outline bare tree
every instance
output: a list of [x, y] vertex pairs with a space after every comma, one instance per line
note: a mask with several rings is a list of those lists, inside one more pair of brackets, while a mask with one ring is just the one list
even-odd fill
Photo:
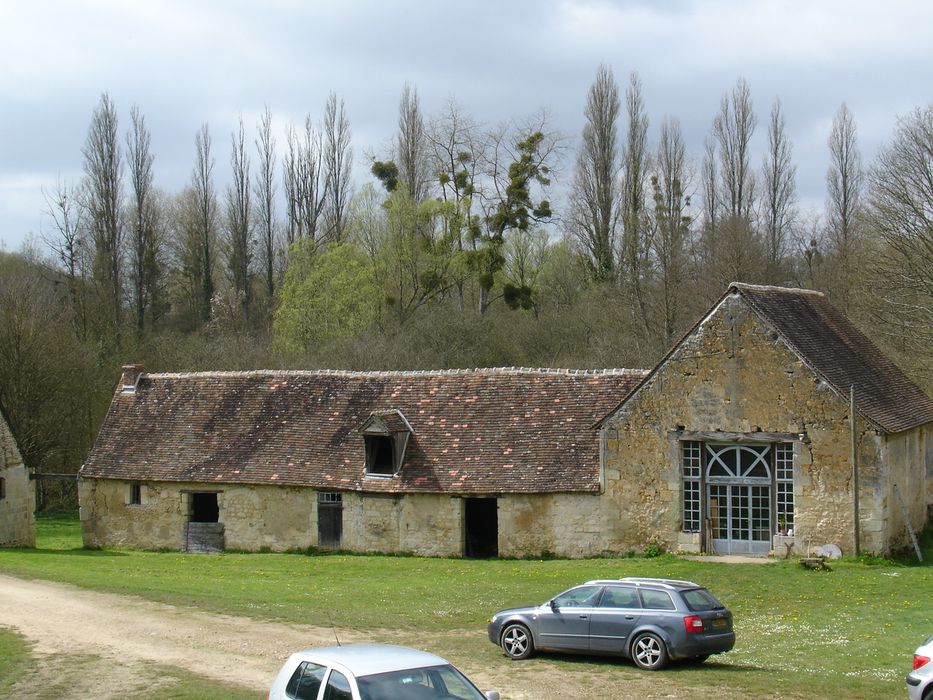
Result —
[[192, 185], [194, 210], [194, 225], [196, 229], [198, 255], [196, 276], [200, 287], [199, 314], [202, 321], [207, 322], [211, 316], [211, 303], [214, 291], [213, 280], [213, 273], [218, 222], [218, 204], [213, 182], [213, 174], [214, 160], [211, 154], [211, 139], [208, 126], [205, 122], [196, 135], [196, 162], [192, 177]]
[[[431, 122], [427, 134], [431, 155], [431, 167], [436, 174], [445, 213], [441, 220], [441, 237], [449, 242], [457, 253], [476, 249], [481, 235], [481, 220], [476, 211], [476, 188], [480, 173], [480, 165], [486, 162], [487, 141], [485, 135], [473, 119], [466, 115], [458, 104], [450, 100], [444, 113]], [[468, 271], [462, 266], [459, 270], [451, 273], [455, 276], [454, 286], [458, 307], [462, 311], [465, 307], [465, 294]]]
[[231, 135], [231, 184], [227, 187], [226, 206], [226, 239], [227, 265], [231, 284], [240, 308], [241, 315], [244, 322], [248, 321], [251, 299], [250, 271], [253, 254], [250, 184], [250, 162], [246, 147], [245, 128], [241, 117], [238, 130]]
[[606, 282], [614, 277], [617, 228], [621, 205], [620, 176], [621, 169], [618, 136], [618, 120], [621, 107], [618, 87], [609, 66], [600, 65], [594, 82], [590, 87], [584, 112], [586, 119], [570, 194], [570, 212], [567, 223], [568, 229], [586, 253], [591, 265], [594, 279]]
[[343, 100], [338, 100], [335, 93], [331, 93], [326, 104], [324, 122], [324, 144], [323, 157], [327, 204], [325, 208], [326, 236], [328, 240], [339, 240], [343, 234], [347, 221], [347, 212], [351, 194], [352, 150], [350, 124], [345, 112]]
[[702, 278], [707, 295], [717, 294], [723, 285], [733, 281], [760, 281], [766, 268], [765, 253], [754, 219], [755, 207], [755, 180], [750, 164], [750, 144], [757, 122], [752, 106], [750, 91], [746, 82], [740, 78], [732, 92], [723, 96], [719, 112], [714, 119], [710, 135], [706, 142], [703, 177], [705, 221], [698, 251], [703, 262]]
[[552, 169], [559, 157], [560, 137], [549, 128], [547, 114], [543, 112], [516, 128], [500, 127], [489, 133], [482, 166], [485, 187], [473, 187], [483, 213], [483, 228], [474, 239], [477, 247], [469, 252], [468, 260], [479, 286], [479, 313], [484, 314], [492, 302], [508, 293], [510, 299], [517, 300], [527, 296], [528, 290], [503, 290], [503, 294], [493, 295], [493, 289], [506, 261], [503, 253], [507, 233], [525, 232], [534, 226], [549, 222], [553, 215], [547, 193]]
[[910, 367], [923, 377], [927, 386], [933, 385], [933, 359], [929, 350], [933, 345], [933, 105], [929, 105], [900, 120], [893, 141], [882, 148], [869, 174], [868, 223], [883, 243], [874, 264], [874, 294], [880, 301], [878, 327]]
[[622, 213], [623, 231], [621, 258], [622, 278], [634, 318], [645, 331], [650, 330], [644, 284], [648, 271], [649, 252], [651, 244], [647, 225], [646, 188], [648, 184], [649, 153], [647, 146], [647, 133], [649, 122], [644, 105], [641, 82], [637, 74], [632, 72], [626, 94], [626, 108], [628, 119], [628, 133], [623, 155]]
[[857, 232], [857, 219], [860, 207], [864, 176], [860, 153], [857, 146], [857, 131], [854, 118], [844, 102], [834, 117], [831, 134], [828, 141], [831, 163], [826, 176], [828, 196], [827, 209], [828, 234], [837, 261], [836, 278], [836, 295], [844, 311], [848, 309], [852, 291], [854, 268], [852, 260]]
[[167, 293], [178, 320], [185, 329], [192, 330], [203, 322], [203, 244], [198, 202], [195, 189], [192, 183], [175, 195], [167, 198], [163, 205], [166, 246], [169, 288]]
[[118, 137], [118, 121], [115, 107], [108, 94], [104, 93], [93, 115], [83, 152], [86, 181], [85, 190], [88, 221], [95, 250], [94, 265], [94, 277], [113, 325], [119, 327], [122, 315], [121, 261], [123, 237], [122, 188], [122, 159]]
[[286, 238], [289, 246], [305, 236], [317, 241], [326, 234], [321, 225], [324, 210], [327, 203], [327, 184], [325, 177], [321, 136], [314, 128], [310, 115], [306, 115], [303, 133], [298, 134], [293, 127], [289, 128], [287, 139], [287, 153], [284, 165], [284, 178], [287, 207], [287, 223]]
[[474, 184], [479, 176], [479, 165], [486, 160], [487, 141], [478, 124], [464, 113], [460, 105], [452, 101], [447, 106], [443, 114], [432, 122], [427, 134], [431, 153], [431, 167], [437, 175], [443, 201], [452, 203], [467, 202], [475, 192]]
[[426, 130], [418, 96], [417, 90], [406, 83], [400, 99], [398, 125], [398, 132], [396, 140], [396, 156], [400, 183], [406, 190], [415, 203], [419, 204], [426, 200], [430, 191], [431, 179]]
[[283, 184], [286, 208], [286, 225], [285, 229], [286, 245], [290, 246], [300, 237], [301, 223], [300, 212], [299, 171], [301, 156], [301, 145], [293, 124], [290, 124], [287, 132], [285, 157], [283, 163]]
[[84, 291], [88, 257], [86, 236], [87, 232], [84, 219], [83, 194], [78, 187], [69, 185], [60, 181], [53, 193], [44, 193], [46, 204], [46, 213], [55, 232], [54, 235], [43, 234], [43, 240], [53, 252], [57, 261], [65, 272], [68, 282], [68, 288], [73, 316], [73, 323], [77, 337], [83, 340], [87, 334], [87, 308]]
[[792, 147], [785, 130], [785, 122], [780, 100], [776, 100], [770, 113], [768, 132], [768, 151], [762, 169], [762, 216], [768, 264], [768, 281], [772, 283], [783, 283], [785, 279], [781, 270], [786, 253], [790, 229], [795, 219], [796, 183], [796, 167], [792, 162]]
[[153, 156], [150, 149], [150, 133], [138, 108], [135, 104], [131, 110], [131, 130], [126, 134], [127, 153], [132, 191], [132, 220], [130, 230], [130, 276], [133, 287], [133, 296], [137, 332], [141, 333], [144, 329], [146, 314], [155, 300], [158, 289], [159, 266], [156, 222], [157, 218], [155, 203], [153, 196]]
[[719, 219], [720, 203], [718, 197], [719, 170], [717, 166], [718, 158], [715, 139], [709, 134], [704, 141], [704, 153], [702, 165], [703, 221], [703, 226], [706, 231], [714, 231], [717, 227]]
[[683, 294], [687, 274], [688, 252], [691, 218], [687, 212], [690, 202], [689, 196], [685, 193], [689, 187], [689, 178], [686, 161], [686, 149], [678, 120], [665, 118], [661, 125], [657, 154], [654, 160], [655, 171], [651, 178], [654, 206], [655, 233], [652, 237], [652, 246], [658, 269], [663, 341], [666, 347], [674, 341], [680, 319], [680, 312], [684, 303]]
[[713, 123], [713, 136], [718, 146], [721, 170], [720, 175], [719, 199], [723, 207], [725, 216], [740, 217], [751, 223], [754, 206], [754, 175], [750, 166], [750, 144], [757, 122], [753, 109], [749, 86], [743, 79], [739, 79], [731, 95], [722, 96], [720, 111]]
[[258, 135], [255, 141], [258, 158], [258, 168], [253, 186], [255, 195], [260, 241], [260, 260], [264, 273], [266, 291], [270, 305], [274, 296], [275, 288], [276, 232], [275, 203], [276, 186], [275, 179], [275, 140], [272, 131], [272, 116], [271, 111], [267, 106], [259, 122]]
[[721, 221], [715, 229], [704, 231], [699, 253], [703, 261], [702, 275], [706, 297], [716, 297], [729, 282], [759, 282], [764, 274], [766, 267], [766, 253], [759, 237], [749, 221], [745, 217], [728, 216]]

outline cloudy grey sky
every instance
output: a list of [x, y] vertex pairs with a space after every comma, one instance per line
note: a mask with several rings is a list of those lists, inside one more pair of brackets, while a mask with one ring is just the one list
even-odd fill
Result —
[[623, 88], [631, 71], [640, 73], [651, 124], [650, 139], [665, 114], [680, 118], [689, 148], [697, 159], [721, 98], [742, 77], [749, 82], [758, 118], [755, 165], [762, 159], [768, 113], [775, 97], [782, 99], [798, 172], [798, 192], [804, 206], [820, 208], [828, 159], [826, 143], [834, 113], [845, 100], [857, 121], [860, 147], [867, 163], [892, 133], [898, 117], [933, 100], [933, 3], [926, 0], [658, 0], [532, 0], [485, 2], [310, 0], [0, 0], [0, 250], [17, 251], [29, 234], [38, 235], [48, 227], [43, 189], [51, 192], [59, 181], [76, 182], [82, 171], [81, 151], [91, 115], [103, 92], [110, 93], [125, 127], [131, 106], [137, 103], [151, 128], [157, 186], [176, 192], [188, 180], [194, 159], [194, 134], [205, 121], [213, 134], [218, 178], [227, 170], [230, 135], [241, 113], [250, 127], [267, 104], [279, 128], [310, 113], [317, 119], [331, 90], [344, 99], [353, 132], [356, 182], [369, 179], [363, 150], [376, 151], [393, 136], [400, 92], [406, 80], [415, 86], [429, 117], [453, 98], [478, 121], [490, 124], [530, 115], [544, 106], [574, 148], [582, 127], [585, 96], [600, 62], [610, 65]]

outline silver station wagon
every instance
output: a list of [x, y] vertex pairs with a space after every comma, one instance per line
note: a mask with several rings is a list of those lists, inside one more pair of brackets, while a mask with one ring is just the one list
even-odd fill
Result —
[[544, 650], [619, 655], [632, 659], [639, 667], [649, 670], [660, 670], [672, 659], [692, 659], [702, 663], [709, 655], [729, 651], [735, 644], [732, 615], [708, 590], [690, 581], [630, 577], [616, 580], [593, 580], [574, 587], [537, 606], [507, 609], [494, 614], [488, 628], [489, 639], [513, 659], [525, 659], [536, 650]]

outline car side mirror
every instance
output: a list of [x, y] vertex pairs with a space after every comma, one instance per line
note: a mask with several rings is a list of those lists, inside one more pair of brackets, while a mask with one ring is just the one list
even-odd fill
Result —
[[549, 605], [553, 612], [554, 611], [558, 611], [560, 606], [559, 605], [556, 601], [556, 600], [553, 599], [549, 601]]
[[489, 700], [500, 700], [500, 693], [496, 690], [489, 690], [484, 692], [484, 696]]

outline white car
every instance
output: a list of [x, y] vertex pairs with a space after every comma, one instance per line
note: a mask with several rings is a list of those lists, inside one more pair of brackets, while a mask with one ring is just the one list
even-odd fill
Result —
[[909, 700], [933, 700], [933, 636], [931, 636], [916, 650], [913, 659], [913, 669], [906, 678]]
[[405, 647], [380, 644], [351, 644], [339, 646], [305, 650], [291, 655], [279, 672], [270, 690], [269, 700], [499, 700], [500, 696], [496, 690], [482, 692], [456, 668], [438, 656]]

